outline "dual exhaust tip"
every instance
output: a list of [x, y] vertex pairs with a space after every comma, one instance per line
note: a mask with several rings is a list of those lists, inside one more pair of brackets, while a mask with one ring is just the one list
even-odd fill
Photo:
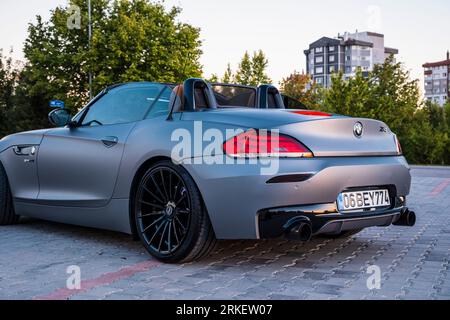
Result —
[[411, 211], [408, 209], [404, 209], [401, 214], [399, 218], [396, 222], [393, 223], [393, 225], [398, 226], [403, 226], [412, 227], [415, 225], [416, 221], [416, 216], [415, 212]]
[[287, 239], [292, 240], [307, 242], [311, 240], [313, 231], [312, 230], [312, 224], [310, 220], [306, 217], [295, 218], [288, 221], [284, 227], [285, 233]]
[[[307, 242], [311, 240], [313, 232], [312, 228], [312, 224], [309, 218], [305, 217], [300, 217], [289, 220], [284, 227], [286, 239]], [[408, 209], [404, 209], [401, 213], [399, 219], [392, 225], [399, 226], [413, 227], [416, 222], [416, 214]]]

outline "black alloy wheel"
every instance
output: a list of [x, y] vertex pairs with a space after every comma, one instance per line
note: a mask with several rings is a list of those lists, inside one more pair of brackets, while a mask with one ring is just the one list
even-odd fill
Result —
[[198, 189], [192, 179], [182, 167], [175, 165], [169, 161], [164, 161], [152, 166], [143, 176], [137, 189], [134, 206], [134, 213], [138, 234], [147, 251], [156, 258], [164, 262], [177, 262], [197, 259], [209, 252], [215, 244], [215, 238], [213, 230], [199, 193]]

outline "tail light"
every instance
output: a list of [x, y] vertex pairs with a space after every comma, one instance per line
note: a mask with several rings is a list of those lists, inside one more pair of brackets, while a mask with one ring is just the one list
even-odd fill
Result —
[[317, 111], [310, 111], [304, 110], [306, 111], [293, 111], [292, 113], [298, 114], [301, 115], [311, 116], [324, 117], [330, 117], [333, 115], [328, 113]]
[[225, 153], [230, 156], [237, 157], [253, 158], [258, 157], [270, 157], [303, 158], [312, 158], [314, 155], [310, 150], [297, 140], [289, 136], [281, 134], [275, 134], [265, 131], [250, 130], [234, 137], [224, 143], [223, 148]]
[[398, 155], [402, 155], [403, 154], [401, 145], [399, 140], [397, 136], [395, 135], [394, 134], [394, 139], [396, 144], [397, 150]]

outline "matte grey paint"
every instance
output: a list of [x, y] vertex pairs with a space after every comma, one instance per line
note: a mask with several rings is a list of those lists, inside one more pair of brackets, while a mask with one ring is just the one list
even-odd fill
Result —
[[[260, 175], [261, 165], [223, 165], [189, 164], [187, 158], [181, 164], [194, 179], [202, 195], [217, 237], [221, 239], [253, 239], [258, 237], [256, 222], [258, 211], [267, 208], [335, 202], [338, 194], [346, 188], [387, 185], [395, 185], [398, 195], [405, 196], [409, 194], [411, 180], [408, 166], [403, 156], [396, 156], [396, 147], [392, 133], [376, 131], [381, 126], [388, 127], [380, 121], [342, 117], [314, 117], [298, 115], [286, 110], [226, 109], [177, 113], [170, 122], [162, 117], [127, 124], [70, 129], [64, 128], [28, 132], [10, 136], [0, 140], [0, 160], [8, 173], [17, 214], [68, 223], [130, 233], [129, 200], [133, 181], [138, 170], [147, 160], [162, 156], [170, 159], [172, 147], [179, 142], [171, 141], [172, 132], [176, 129], [184, 128], [193, 133], [194, 121], [202, 121], [204, 130], [212, 127], [225, 133], [225, 129], [250, 128], [277, 129], [300, 140], [315, 153], [316, 159], [280, 159], [280, 169], [277, 175], [298, 174], [314, 174], [309, 180], [297, 183], [267, 184], [267, 180], [274, 177]], [[12, 148], [18, 145], [35, 145], [39, 147], [33, 162], [24, 162], [23, 156], [15, 155]], [[353, 134], [353, 124], [359, 120], [365, 125], [364, 136], [357, 140]], [[117, 137], [117, 144], [109, 147], [102, 142], [104, 137]], [[227, 157], [220, 153], [214, 156], [218, 158]], [[200, 153], [192, 157], [202, 157]]]

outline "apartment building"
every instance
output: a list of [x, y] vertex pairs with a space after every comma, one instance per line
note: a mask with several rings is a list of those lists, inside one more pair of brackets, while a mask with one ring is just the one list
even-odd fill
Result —
[[385, 47], [384, 35], [372, 32], [356, 32], [354, 33], [346, 33], [335, 38], [323, 37], [316, 41], [310, 44], [309, 49], [305, 50], [307, 71], [315, 82], [325, 87], [329, 87], [331, 83], [331, 74], [342, 70], [346, 78], [354, 76], [359, 66], [366, 75], [373, 69], [374, 65], [384, 63], [385, 59], [391, 54], [395, 55], [399, 53], [397, 49]]
[[423, 66], [424, 70], [425, 84], [425, 96], [428, 101], [432, 101], [442, 106], [448, 101], [450, 101], [450, 53], [448, 50], [447, 53], [446, 60], [440, 61], [439, 62], [425, 63]]

